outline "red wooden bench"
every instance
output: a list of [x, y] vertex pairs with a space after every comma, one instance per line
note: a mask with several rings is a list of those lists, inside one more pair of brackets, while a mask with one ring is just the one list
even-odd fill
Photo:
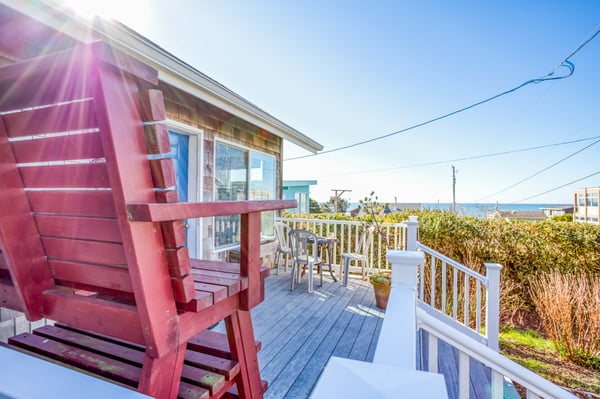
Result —
[[[103, 376], [157, 398], [219, 397], [227, 393], [249, 398], [262, 397], [265, 385], [260, 379], [250, 309], [263, 300], [263, 280], [269, 270], [260, 267], [260, 214], [264, 211], [294, 207], [296, 202], [279, 200], [206, 203], [180, 203], [177, 199], [172, 160], [164, 156], [170, 149], [161, 92], [153, 89], [158, 82], [157, 71], [99, 42], [0, 68], [0, 306], [24, 311], [30, 321], [47, 318], [61, 323], [10, 339], [11, 345]], [[240, 264], [189, 259], [183, 219], [241, 214]], [[226, 322], [226, 337], [205, 330], [222, 319]]]

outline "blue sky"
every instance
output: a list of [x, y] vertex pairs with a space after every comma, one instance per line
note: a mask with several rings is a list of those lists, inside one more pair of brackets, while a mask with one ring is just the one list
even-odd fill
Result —
[[[113, 16], [261, 108], [324, 145], [327, 150], [382, 136], [460, 109], [548, 73], [600, 28], [600, 1], [515, 1], [495, 2], [473, 1], [275, 1], [134, 0], [90, 2], [92, 9]], [[284, 162], [284, 179], [307, 179], [319, 181], [311, 190], [311, 197], [324, 202], [335, 189], [353, 190], [343, 196], [354, 203], [374, 190], [383, 202], [452, 202], [452, 165], [456, 166], [456, 202], [492, 202], [571, 203], [574, 189], [600, 185], [600, 174], [540, 196], [547, 191], [600, 171], [600, 142], [582, 151], [600, 137], [600, 34], [570, 59], [576, 67], [571, 78], [529, 85], [515, 92], [465, 112], [401, 134], [342, 151]], [[584, 141], [503, 155], [465, 160], [460, 159], [597, 137]], [[284, 143], [284, 159], [309, 154], [289, 143]], [[506, 188], [558, 162], [556, 166], [506, 191]]]

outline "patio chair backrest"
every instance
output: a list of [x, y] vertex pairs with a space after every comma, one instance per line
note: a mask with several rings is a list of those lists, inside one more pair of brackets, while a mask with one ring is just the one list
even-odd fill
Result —
[[309, 261], [316, 263], [318, 263], [318, 237], [313, 233], [307, 230], [301, 229], [291, 229], [288, 234], [288, 242], [292, 253], [292, 257], [296, 262], [305, 263]]
[[362, 232], [358, 242], [357, 249], [358, 254], [362, 255], [363, 259], [366, 260], [368, 256], [369, 249], [372, 244], [374, 236], [374, 226], [368, 226]]
[[289, 248], [288, 238], [288, 234], [290, 229], [288, 225], [282, 222], [274, 222], [275, 233], [276, 239], [278, 243], [278, 250], [281, 250], [285, 248]]

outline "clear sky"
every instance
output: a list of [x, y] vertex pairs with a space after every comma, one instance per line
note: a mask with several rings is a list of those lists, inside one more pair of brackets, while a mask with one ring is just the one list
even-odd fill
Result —
[[[475, 1], [231, 0], [108, 0], [86, 3], [93, 10], [112, 15], [173, 54], [281, 120], [324, 145], [326, 151], [389, 134], [466, 107], [549, 73], [600, 28], [600, 1]], [[343, 196], [355, 203], [373, 191], [385, 202], [452, 202], [452, 165], [456, 166], [456, 202], [488, 202], [571, 203], [574, 189], [600, 186], [600, 173], [572, 184], [567, 184], [600, 171], [600, 143], [591, 145], [600, 138], [600, 34], [569, 59], [576, 67], [571, 78], [532, 84], [480, 106], [431, 124], [346, 150], [284, 162], [284, 179], [318, 180], [311, 190], [311, 197], [321, 202], [332, 196], [332, 189], [353, 190]], [[284, 159], [308, 155], [306, 151], [286, 142], [284, 146]], [[487, 157], [481, 156], [541, 146], [545, 148]], [[82, 10], [86, 0], [70, 0]], [[553, 76], [565, 75], [569, 70], [560, 67]], [[566, 187], [537, 196], [562, 185]], [[552, 145], [583, 139], [570, 144]]]

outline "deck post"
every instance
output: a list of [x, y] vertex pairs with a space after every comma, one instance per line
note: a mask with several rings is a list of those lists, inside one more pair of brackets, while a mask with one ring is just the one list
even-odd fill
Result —
[[416, 339], [417, 335], [416, 314], [416, 298], [417, 274], [418, 266], [424, 262], [424, 253], [416, 251], [387, 251], [387, 261], [392, 264], [392, 281], [391, 292], [386, 311], [374, 358], [374, 363], [393, 365], [416, 370]]
[[488, 284], [486, 292], [486, 327], [487, 345], [489, 348], [498, 352], [499, 348], [499, 318], [500, 284], [500, 273], [502, 266], [496, 263], [485, 263], [486, 271], [486, 276], [488, 280]]
[[417, 247], [417, 237], [418, 225], [419, 225], [417, 216], [409, 216], [409, 219], [405, 223], [407, 227], [406, 250], [409, 251], [416, 251]]

